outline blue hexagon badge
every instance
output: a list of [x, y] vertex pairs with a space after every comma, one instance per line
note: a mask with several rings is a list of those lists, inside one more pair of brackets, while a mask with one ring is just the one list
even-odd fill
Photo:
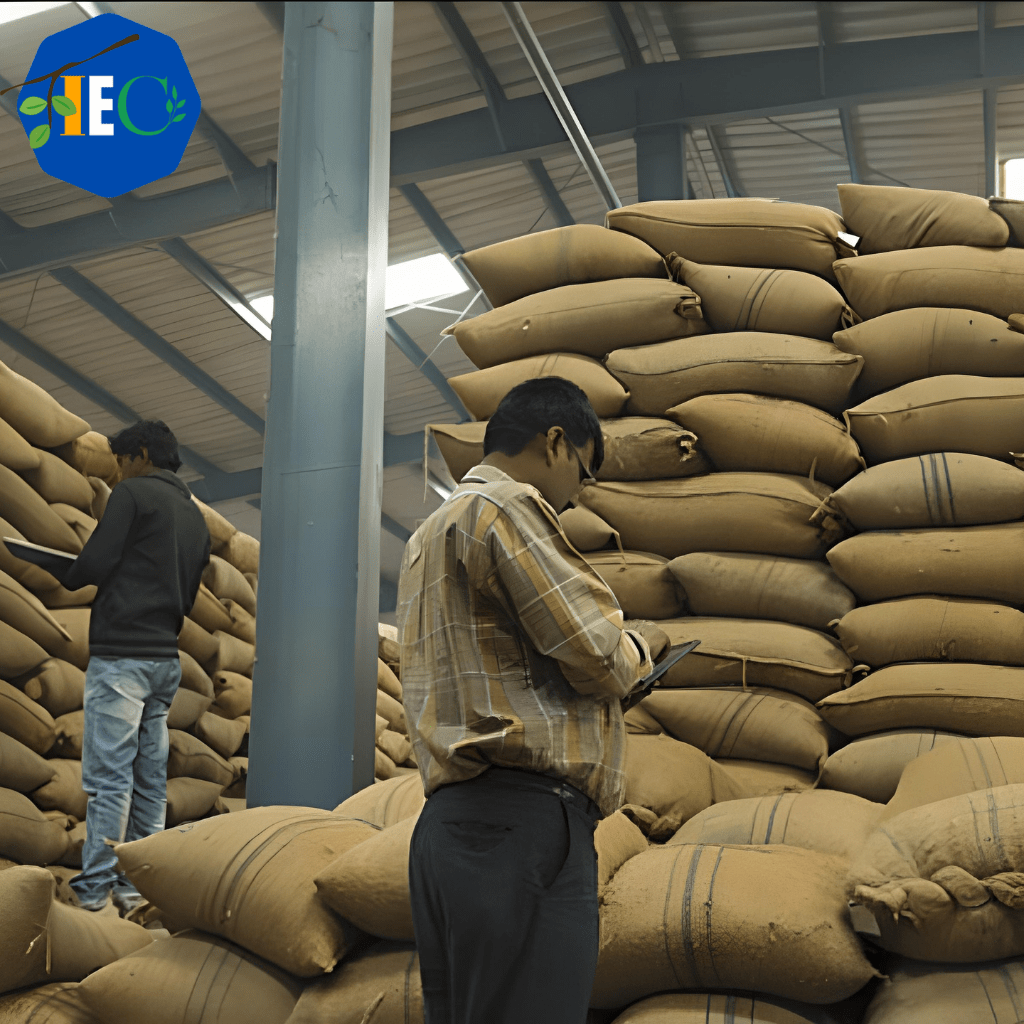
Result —
[[42, 169], [54, 177], [106, 198], [118, 196], [169, 175], [177, 169], [201, 110], [201, 100], [177, 43], [170, 37], [110, 12], [49, 36], [40, 44], [18, 99], [18, 110], [29, 141]]

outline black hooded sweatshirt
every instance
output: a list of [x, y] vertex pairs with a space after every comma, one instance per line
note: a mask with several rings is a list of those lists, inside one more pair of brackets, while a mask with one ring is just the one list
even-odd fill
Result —
[[187, 486], [168, 470], [158, 470], [148, 475], [124, 480], [113, 488], [101, 521], [61, 581], [69, 591], [93, 584], [99, 589], [91, 610], [89, 637], [90, 654], [99, 657], [157, 660], [178, 658], [178, 638], [184, 619], [196, 600], [203, 570], [209, 561], [211, 542], [206, 523]]

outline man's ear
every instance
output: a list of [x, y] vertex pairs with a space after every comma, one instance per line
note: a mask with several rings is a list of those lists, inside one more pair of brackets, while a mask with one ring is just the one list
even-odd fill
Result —
[[546, 462], [550, 467], [557, 459], [557, 446], [560, 440], [564, 438], [564, 430], [558, 426], [554, 426], [549, 429], [546, 436]]
[[147, 447], [141, 447], [142, 457], [144, 461], [149, 461], [149, 453]]

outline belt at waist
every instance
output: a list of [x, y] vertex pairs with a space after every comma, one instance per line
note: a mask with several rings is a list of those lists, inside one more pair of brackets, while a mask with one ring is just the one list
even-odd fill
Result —
[[564, 801], [576, 806], [591, 818], [595, 823], [604, 817], [598, 806], [592, 799], [571, 783], [557, 777], [524, 769], [516, 769], [499, 766], [492, 766], [476, 778], [489, 778], [495, 782], [506, 781], [519, 784], [527, 782], [537, 785], [558, 796]]

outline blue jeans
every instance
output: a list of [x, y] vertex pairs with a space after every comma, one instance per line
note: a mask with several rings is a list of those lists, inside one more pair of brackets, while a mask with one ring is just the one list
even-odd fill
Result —
[[182, 675], [179, 659], [151, 660], [90, 657], [86, 675], [82, 772], [83, 788], [89, 797], [86, 818], [87, 838], [83, 848], [83, 871], [70, 882], [83, 907], [103, 906], [112, 893], [127, 899], [140, 896], [134, 886], [119, 872], [113, 844], [141, 839], [164, 829], [166, 802], [166, 774], [169, 746], [166, 716]]

